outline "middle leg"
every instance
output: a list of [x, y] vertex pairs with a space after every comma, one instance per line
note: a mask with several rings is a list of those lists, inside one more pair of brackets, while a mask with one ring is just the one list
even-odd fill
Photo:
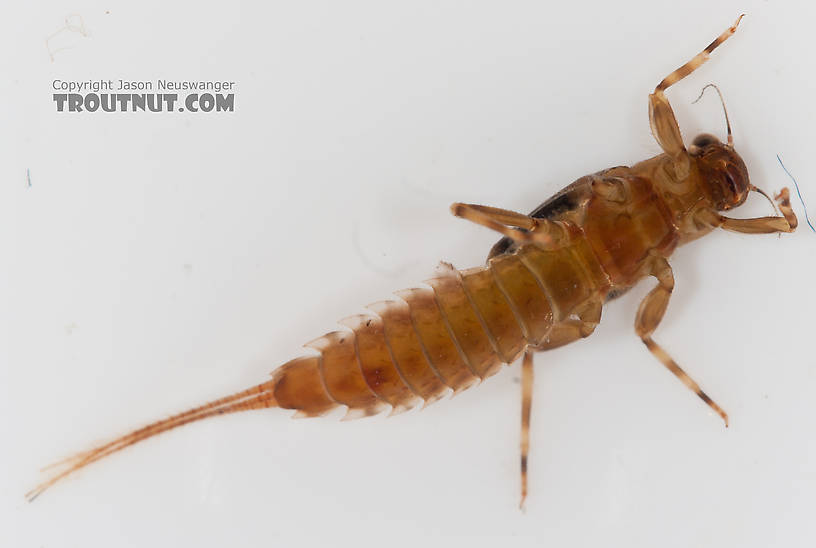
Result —
[[658, 281], [658, 285], [644, 298], [639, 308], [635, 322], [636, 332], [653, 355], [682, 382], [693, 391], [712, 409], [720, 415], [728, 427], [728, 417], [721, 407], [712, 400], [700, 387], [650, 336], [659, 324], [667, 308], [674, 285], [674, 280], [672, 270], [665, 258], [655, 257], [652, 264], [652, 274]]

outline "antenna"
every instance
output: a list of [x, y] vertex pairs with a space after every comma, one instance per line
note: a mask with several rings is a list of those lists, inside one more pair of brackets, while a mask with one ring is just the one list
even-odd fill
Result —
[[691, 103], [693, 104], [697, 103], [702, 97], [706, 89], [710, 87], [715, 89], [720, 99], [723, 109], [726, 121], [727, 129], [727, 143], [729, 147], [733, 148], [733, 140], [731, 128], [729, 119], [727, 111], [724, 102], [723, 97], [718, 87], [715, 84], [711, 83], [704, 86], [701, 91], [698, 97]]

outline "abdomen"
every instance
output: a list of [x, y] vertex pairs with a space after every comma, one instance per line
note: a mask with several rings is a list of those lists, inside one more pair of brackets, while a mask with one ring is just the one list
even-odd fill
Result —
[[444, 262], [437, 276], [426, 282], [429, 287], [404, 290], [396, 293], [399, 298], [370, 305], [372, 313], [350, 317], [339, 322], [349, 329], [327, 334], [305, 345], [318, 351], [318, 355], [296, 358], [273, 372], [275, 382], [274, 397], [280, 407], [300, 410], [300, 415], [321, 415], [340, 405], [347, 406], [350, 417], [370, 415], [391, 408], [397, 412], [435, 401], [450, 392], [458, 392], [496, 373], [503, 363], [515, 362], [528, 345], [540, 345], [556, 325], [603, 291], [605, 277], [583, 237], [579, 236], [568, 246], [553, 251], [529, 246], [491, 258], [486, 266], [460, 272]]

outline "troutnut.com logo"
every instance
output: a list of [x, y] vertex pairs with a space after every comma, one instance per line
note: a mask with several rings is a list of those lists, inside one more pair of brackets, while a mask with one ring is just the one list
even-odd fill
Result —
[[158, 79], [154, 81], [117, 79], [76, 81], [57, 79], [52, 81], [52, 88], [60, 93], [52, 93], [57, 112], [234, 112], [235, 93], [224, 93], [234, 91], [235, 81], [182, 81]]

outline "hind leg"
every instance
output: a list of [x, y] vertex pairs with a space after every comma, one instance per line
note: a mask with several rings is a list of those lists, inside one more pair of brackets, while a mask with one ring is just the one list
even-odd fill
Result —
[[535, 242], [550, 247], [559, 245], [568, 239], [568, 230], [563, 222], [540, 219], [508, 210], [487, 206], [471, 204], [454, 203], [451, 207], [451, 211], [454, 215], [496, 231], [518, 243], [530, 243]]
[[585, 338], [592, 334], [600, 321], [602, 308], [602, 302], [593, 300], [584, 305], [582, 309], [574, 313], [577, 318], [569, 319], [558, 322], [541, 342], [533, 347], [535, 350], [542, 351], [551, 350], [570, 343], [582, 338]]
[[521, 496], [520, 507], [523, 508], [527, 494], [527, 483], [529, 440], [529, 431], [533, 385], [533, 352], [552, 349], [588, 336], [592, 333], [600, 320], [602, 304], [600, 301], [592, 301], [576, 314], [578, 319], [565, 320], [551, 330], [547, 337], [540, 344], [528, 347], [523, 357], [521, 384], [522, 388], [521, 439]]
[[533, 352], [529, 349], [525, 351], [522, 366], [521, 389], [522, 389], [521, 422], [521, 442], [520, 447], [521, 451], [520, 460], [521, 486], [521, 493], [520, 508], [523, 509], [527, 494], [527, 478], [529, 443], [529, 432], [533, 386]]

